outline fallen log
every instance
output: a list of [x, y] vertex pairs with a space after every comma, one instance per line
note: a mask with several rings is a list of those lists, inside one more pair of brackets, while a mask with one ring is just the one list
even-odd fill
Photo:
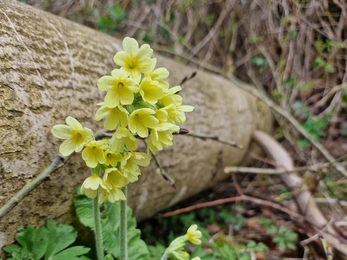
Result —
[[[0, 1], [0, 138], [1, 142], [0, 157], [0, 207], [4, 204], [27, 183], [33, 180], [56, 157], [60, 141], [49, 132], [53, 125], [64, 123], [65, 118], [70, 115], [74, 117], [84, 125], [96, 131], [102, 128], [102, 123], [93, 121], [93, 117], [97, 109], [96, 104], [102, 101], [102, 94], [96, 87], [97, 79], [114, 69], [113, 56], [116, 52], [121, 50], [120, 40], [45, 12], [33, 8], [15, 1]], [[203, 140], [187, 136], [175, 136], [174, 146], [158, 153], [157, 157], [164, 170], [175, 180], [176, 189], [171, 188], [158, 172], [158, 167], [154, 162], [142, 172], [139, 181], [129, 186], [129, 204], [133, 208], [135, 217], [140, 220], [153, 215], [160, 210], [214, 185], [226, 177], [223, 170], [226, 165], [243, 165], [249, 163], [251, 159], [246, 154], [254, 149], [249, 147], [252, 132], [259, 130], [267, 132], [271, 130], [271, 114], [269, 108], [260, 101], [241, 90], [233, 83], [219, 76], [198, 70], [196, 77], [184, 84], [181, 93], [185, 103], [195, 107], [194, 112], [187, 115], [187, 121], [182, 127], [193, 133], [217, 137], [223, 140], [234, 141], [246, 148], [241, 150], [210, 140]], [[0, 220], [0, 247], [5, 243], [11, 243], [18, 227], [30, 223], [36, 226], [43, 224], [47, 218], [53, 218], [58, 221], [69, 222], [73, 213], [72, 201], [75, 190], [90, 173], [79, 155], [74, 155], [68, 162], [22, 200]], [[171, 86], [178, 85], [184, 77], [192, 75], [196, 69], [156, 54], [159, 66], [165, 66], [170, 72], [169, 82]]]

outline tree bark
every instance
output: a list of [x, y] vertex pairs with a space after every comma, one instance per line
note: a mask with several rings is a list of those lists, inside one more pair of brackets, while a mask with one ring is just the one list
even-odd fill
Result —
[[[50, 131], [53, 125], [64, 123], [65, 118], [70, 115], [76, 118], [84, 125], [96, 131], [102, 128], [102, 123], [92, 121], [97, 108], [96, 104], [102, 101], [103, 95], [96, 87], [97, 78], [108, 74], [116, 67], [113, 61], [114, 54], [122, 49], [120, 41], [112, 37], [20, 3], [0, 0], [0, 143], [0, 206], [4, 205], [13, 195], [42, 171], [56, 157], [61, 140], [54, 138]], [[234, 141], [246, 148], [241, 150], [209, 140], [202, 140], [186, 136], [175, 136], [174, 146], [157, 153], [158, 160], [169, 175], [175, 180], [177, 189], [173, 189], [158, 173], [158, 169], [154, 162], [142, 171], [139, 181], [129, 186], [130, 204], [138, 221], [150, 216], [157, 212], [207, 188], [224, 179], [223, 167], [227, 165], [241, 165], [251, 162], [248, 156], [251, 133], [255, 130], [271, 131], [271, 111], [263, 103], [242, 91], [236, 85], [221, 77], [198, 70], [197, 76], [184, 85], [181, 94], [185, 104], [194, 105], [195, 111], [187, 115], [187, 120], [182, 127], [188, 129], [193, 133], [207, 135], [214, 135], [224, 140]], [[74, 155], [66, 164], [26, 197], [0, 221], [0, 241], [10, 243], [18, 227], [30, 223], [36, 226], [44, 223], [48, 217], [61, 221], [71, 221], [73, 210], [72, 200], [75, 190], [90, 173], [79, 155]], [[184, 77], [192, 74], [196, 69], [156, 54], [159, 66], [165, 66], [170, 72], [169, 82], [171, 87], [179, 84]]]

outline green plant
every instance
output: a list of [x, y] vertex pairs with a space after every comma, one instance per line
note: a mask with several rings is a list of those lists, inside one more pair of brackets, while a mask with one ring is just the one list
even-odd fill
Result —
[[91, 249], [81, 246], [75, 246], [68, 248], [76, 239], [77, 233], [72, 226], [64, 224], [59, 224], [57, 227], [53, 220], [49, 219], [47, 222], [47, 226], [42, 226], [36, 229], [28, 223], [27, 228], [21, 228], [15, 237], [18, 244], [13, 244], [5, 246], [3, 250], [8, 253], [9, 257], [8, 259], [19, 260], [23, 259], [32, 260], [37, 260], [41, 259], [50, 260], [75, 260], [79, 259], [84, 260], [90, 259], [84, 255], [88, 253]]
[[122, 8], [120, 4], [108, 8], [109, 14], [110, 15], [104, 16], [98, 16], [97, 19], [98, 30], [109, 31], [118, 31], [120, 26], [121, 26], [122, 21], [125, 19], [126, 15], [125, 11]]
[[[119, 203], [115, 204], [116, 203], [105, 202], [101, 210], [101, 223], [104, 246], [104, 249], [107, 254], [112, 254], [115, 258], [119, 259], [120, 255], [119, 248], [118, 246], [120, 243], [118, 234], [120, 229], [120, 220], [117, 216], [119, 215], [120, 207]], [[131, 260], [149, 259], [149, 251], [144, 241], [140, 238], [141, 232], [140, 230], [136, 229], [136, 220], [132, 216], [132, 210], [127, 206], [127, 222], [128, 232], [127, 236], [128, 246], [128, 255]], [[76, 211], [79, 220], [84, 226], [89, 227], [93, 230], [95, 229], [92, 207], [92, 200], [77, 191], [74, 200]]]
[[[316, 140], [318, 140], [321, 138], [326, 136], [324, 129], [328, 124], [331, 117], [331, 115], [327, 115], [322, 118], [313, 118], [309, 117], [305, 122], [303, 126], [308, 133]], [[299, 141], [299, 145], [302, 147], [306, 147], [308, 146], [310, 142], [305, 138], [301, 138]]]
[[296, 247], [295, 243], [298, 237], [298, 235], [284, 226], [277, 228], [270, 219], [264, 218], [259, 218], [259, 224], [266, 228], [266, 233], [267, 233], [273, 237], [272, 241], [275, 243], [280, 251], [283, 251], [288, 248], [291, 249], [296, 249]]
[[297, 248], [296, 247], [295, 243], [298, 237], [296, 233], [295, 233], [283, 226], [281, 226], [277, 231], [277, 232], [272, 235], [274, 235], [273, 240], [277, 245], [278, 249], [281, 251], [283, 251], [288, 248], [293, 250]]

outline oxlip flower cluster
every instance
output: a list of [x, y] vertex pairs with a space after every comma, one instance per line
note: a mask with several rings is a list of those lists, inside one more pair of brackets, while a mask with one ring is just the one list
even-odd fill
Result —
[[[202, 233], [198, 229], [197, 225], [195, 224], [194, 224], [190, 226], [185, 235], [177, 237], [170, 243], [169, 247], [165, 250], [164, 255], [167, 259], [185, 260], [189, 260], [189, 254], [184, 250], [185, 248], [186, 243], [189, 242], [196, 245], [200, 245], [201, 243], [200, 237], [201, 238], [202, 237]], [[194, 257], [194, 258], [190, 260], [198, 260], [201, 258], [197, 257]]]
[[[171, 88], [166, 80], [170, 74], [166, 68], [156, 68], [156, 59], [152, 57], [153, 51], [147, 43], [140, 46], [135, 39], [127, 37], [123, 41], [123, 51], [117, 53], [114, 57], [115, 64], [119, 66], [108, 75], [102, 77], [98, 80], [97, 85], [100, 91], [106, 92], [104, 101], [100, 103], [94, 118], [97, 121], [104, 120], [103, 124], [106, 130], [114, 131], [111, 140], [95, 140], [92, 130], [82, 126], [76, 119], [70, 116], [66, 117], [66, 125], [55, 125], [52, 129], [52, 133], [57, 137], [65, 140], [60, 146], [59, 151], [63, 156], [67, 156], [74, 152], [82, 152], [82, 157], [88, 167], [92, 168], [92, 174], [82, 183], [81, 192], [90, 198], [95, 198], [99, 192], [99, 204], [107, 201], [114, 202], [126, 199], [121, 188], [128, 184], [137, 180], [140, 173], [140, 167], [148, 166], [151, 158], [149, 152], [155, 152], [171, 145], [174, 133], [179, 131], [179, 125], [186, 120], [185, 113], [193, 110], [193, 106], [182, 105], [182, 98], [178, 93], [182, 87], [176, 86]], [[147, 153], [136, 152], [137, 142], [137, 137], [148, 138]]]

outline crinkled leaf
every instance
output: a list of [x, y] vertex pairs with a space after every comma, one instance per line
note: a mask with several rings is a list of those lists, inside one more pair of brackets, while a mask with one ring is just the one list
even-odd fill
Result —
[[[21, 228], [15, 237], [17, 242], [22, 246], [19, 253], [17, 247], [17, 256], [21, 258], [26, 259], [40, 259], [45, 253], [48, 242], [46, 235], [47, 231], [42, 225], [39, 229], [34, 229], [34, 227], [29, 224], [26, 228]], [[3, 249], [8, 252], [7, 250], [8, 246]]]
[[[108, 254], [112, 253], [115, 258], [119, 258], [119, 224], [120, 226], [119, 217], [119, 203], [110, 203], [108, 202], [103, 204], [101, 212], [101, 220], [104, 248]], [[132, 218], [132, 211], [128, 206], [127, 210], [128, 222], [127, 221], [128, 229], [128, 257], [132, 260], [144, 260], [149, 258], [149, 251], [144, 241], [140, 237], [140, 230], [136, 229], [136, 222], [134, 218]], [[83, 195], [77, 193], [75, 196], [74, 201], [76, 209], [76, 213], [83, 225], [90, 227], [94, 230], [94, 224], [92, 210], [92, 200]]]
[[48, 238], [49, 243], [48, 243], [45, 255], [45, 259], [49, 259], [65, 248], [66, 248], [75, 241], [77, 236], [77, 232], [74, 230], [72, 226], [64, 224], [60, 224], [59, 226], [56, 226], [55, 222], [51, 219], [50, 218], [47, 222]]
[[78, 256], [86, 253], [91, 249], [82, 247], [75, 247], [63, 250], [68, 246], [74, 242], [76, 238], [76, 233], [71, 226], [63, 224], [57, 226], [53, 220], [47, 220], [47, 227], [43, 226], [37, 229], [30, 225], [25, 228], [20, 229], [16, 236], [16, 240], [20, 245], [13, 244], [3, 247], [4, 251], [9, 253], [10, 257], [8, 259], [18, 260], [22, 259], [31, 260], [37, 260], [41, 259], [50, 260], [61, 260], [65, 259], [74, 260], [81, 259], [85, 260], [90, 258], [84, 257], [79, 258]]

